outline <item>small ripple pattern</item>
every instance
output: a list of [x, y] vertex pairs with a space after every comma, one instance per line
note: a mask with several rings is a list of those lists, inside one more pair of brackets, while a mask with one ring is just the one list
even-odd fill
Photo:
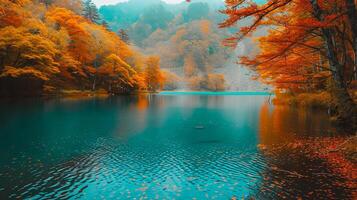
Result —
[[260, 181], [261, 173], [265, 167], [263, 159], [257, 151], [253, 151], [244, 153], [232, 146], [225, 146], [221, 144], [189, 145], [185, 146], [179, 145], [155, 145], [145, 146], [126, 144], [108, 139], [100, 138], [88, 152], [50, 167], [43, 167], [29, 166], [27, 177], [12, 187], [9, 198], [38, 199], [85, 199], [89, 197], [96, 199], [130, 199], [134, 198], [155, 199], [202, 199], [206, 198], [213, 199], [225, 199], [244, 195], [248, 197]]
[[[273, 144], [292, 139], [295, 134], [324, 134], [329, 130], [323, 117], [314, 111], [301, 113], [291, 109], [284, 110], [269, 107], [264, 96], [209, 96], [196, 95], [192, 96], [152, 95], [147, 98], [122, 97], [97, 100], [41, 102], [8, 106], [0, 104], [0, 121], [4, 123], [0, 127], [0, 199], [168, 199], [264, 199], [353, 199], [353, 188], [344, 186], [345, 180], [322, 159], [312, 158], [300, 151], [283, 150], [275, 155], [258, 148], [260, 144]], [[36, 116], [36, 121], [32, 120]]]
[[301, 181], [301, 177], [294, 177], [289, 183], [289, 174], [269, 172], [266, 158], [254, 148], [244, 151], [229, 144], [179, 145], [152, 145], [148, 146], [127, 144], [109, 139], [102, 138], [97, 140], [89, 151], [81, 155], [49, 167], [42, 167], [30, 166], [25, 179], [13, 185], [8, 197], [12, 199], [126, 199], [230, 199], [234, 197], [247, 198], [254, 197], [258, 199], [282, 199], [297, 196], [299, 188], [295, 185], [289, 185]]

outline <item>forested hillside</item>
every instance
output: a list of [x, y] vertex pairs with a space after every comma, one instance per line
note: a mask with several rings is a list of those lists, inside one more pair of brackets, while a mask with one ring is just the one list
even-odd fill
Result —
[[166, 89], [214, 90], [225, 90], [227, 86], [225, 79], [225, 74], [220, 72], [233, 54], [233, 49], [225, 47], [221, 44], [222, 40], [229, 35], [229, 30], [219, 29], [217, 25], [224, 17], [218, 10], [224, 8], [224, 2], [219, 0], [206, 1], [184, 2], [180, 4], [167, 4], [160, 0], [152, 0], [146, 1], [130, 0], [129, 2], [121, 3], [116, 5], [104, 6], [100, 8], [100, 13], [109, 25], [111, 29], [119, 33], [129, 43], [138, 47], [138, 49], [146, 54], [153, 54], [161, 56], [161, 67], [166, 70], [167, 77], [169, 77]]
[[111, 93], [127, 93], [139, 90], [147, 90], [154, 91], [162, 87], [164, 80], [163, 74], [159, 68], [159, 58], [146, 56], [133, 49], [120, 38], [116, 33], [109, 30], [105, 22], [100, 17], [96, 6], [89, 0], [83, 2], [79, 0], [0, 0], [0, 95], [8, 96], [15, 95], [30, 95], [57, 94], [67, 90], [91, 90], [95, 91], [101, 89]]

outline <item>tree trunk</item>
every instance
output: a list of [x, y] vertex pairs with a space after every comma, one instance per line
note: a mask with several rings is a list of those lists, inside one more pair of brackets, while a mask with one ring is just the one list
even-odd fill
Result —
[[352, 38], [354, 54], [354, 68], [353, 66], [354, 72], [354, 79], [357, 80], [357, 12], [356, 7], [355, 0], [345, 0], [346, 5], [347, 9], [347, 14], [351, 29], [352, 34]]
[[[333, 90], [333, 94], [336, 99], [338, 116], [338, 121], [344, 124], [347, 123], [352, 125], [356, 124], [356, 106], [348, 92], [346, 82], [344, 79], [344, 66], [338, 61], [338, 57], [336, 51], [336, 47], [334, 41], [333, 29], [326, 27], [321, 29], [327, 53], [327, 57], [329, 62], [329, 66], [333, 74], [333, 78], [335, 87]], [[310, 0], [313, 10], [313, 14], [319, 21], [323, 21], [324, 19], [322, 11], [318, 4], [318, 0]]]
[[96, 89], [96, 77], [94, 77], [93, 85], [92, 86], [92, 90], [95, 91]]

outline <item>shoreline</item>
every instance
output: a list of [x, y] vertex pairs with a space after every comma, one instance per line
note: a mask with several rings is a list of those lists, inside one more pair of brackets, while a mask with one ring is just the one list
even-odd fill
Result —
[[61, 90], [60, 92], [54, 93], [44, 93], [40, 95], [22, 95], [4, 96], [0, 96], [0, 99], [6, 99], [27, 98], [78, 98], [97, 97], [106, 98], [112, 96], [128, 96], [132, 95], [149, 94], [156, 94], [160, 92], [140, 91], [132, 92], [128, 93], [114, 94], [109, 93], [105, 90], [98, 90], [94, 91], [88, 90]]
[[56, 93], [43, 93], [39, 95], [36, 94], [32, 95], [20, 95], [4, 96], [0, 96], [0, 99], [26, 98], [61, 98], [74, 97], [72, 98], [79, 97], [77, 98], [86, 97], [98, 97], [121, 96], [127, 96], [134, 95], [151, 94], [174, 95], [206, 95], [210, 96], [219, 95], [238, 95], [242, 96], [246, 95], [273, 96], [276, 94], [272, 92], [258, 91], [171, 91], [167, 90], [159, 91], [153, 92], [155, 91], [135, 91], [127, 93], [116, 93], [118, 94], [113, 93], [109, 93], [105, 90], [102, 89], [94, 91], [88, 90], [62, 90]]

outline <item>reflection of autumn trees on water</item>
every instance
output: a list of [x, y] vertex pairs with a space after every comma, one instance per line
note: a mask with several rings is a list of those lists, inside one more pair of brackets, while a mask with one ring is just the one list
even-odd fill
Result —
[[[263, 182], [260, 189], [262, 197], [266, 197], [266, 191], [270, 195], [282, 198], [289, 196], [290, 188], [295, 188], [294, 195], [303, 198], [316, 198], [320, 196], [331, 198], [351, 198], [355, 197], [353, 182], [357, 176], [354, 172], [355, 165], [346, 159], [344, 155], [340, 152], [336, 152], [336, 148], [347, 140], [330, 134], [335, 131], [328, 122], [328, 117], [326, 113], [315, 110], [313, 116], [310, 109], [291, 109], [291, 107], [277, 106], [273, 107], [267, 103], [261, 107], [259, 119], [259, 143], [258, 147], [264, 156], [269, 167], [263, 174]], [[315, 184], [306, 185], [306, 180], [315, 180]]]
[[[330, 123], [326, 123], [328, 116], [326, 112], [317, 109], [313, 112], [319, 113], [315, 115], [312, 115], [310, 110], [294, 108], [283, 106], [276, 106], [274, 107], [268, 103], [264, 103], [260, 110], [259, 123], [259, 130], [260, 142], [265, 145], [274, 144], [278, 142], [287, 142], [291, 141], [296, 138], [307, 136], [321, 135], [324, 130], [326, 135], [330, 135], [327, 130], [333, 129]], [[299, 130], [299, 132], [295, 131]]]

